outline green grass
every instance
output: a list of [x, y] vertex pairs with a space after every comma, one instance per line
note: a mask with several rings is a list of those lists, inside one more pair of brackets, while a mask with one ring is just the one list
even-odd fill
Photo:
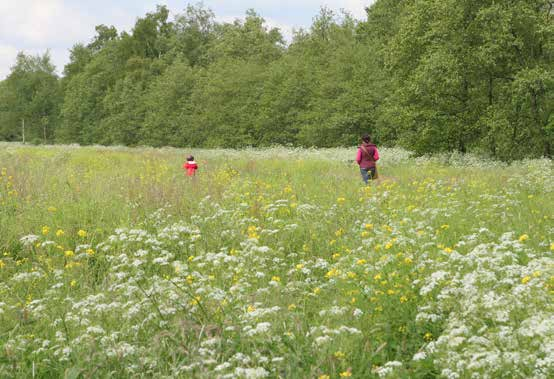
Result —
[[[379, 181], [363, 187], [351, 149], [307, 150], [201, 150], [53, 147], [33, 147], [3, 144], [0, 151], [0, 344], [0, 371], [4, 377], [258, 377], [426, 377], [491, 373], [540, 377], [551, 368], [552, 327], [547, 320], [551, 313], [554, 281], [553, 251], [554, 183], [552, 162], [542, 159], [509, 165], [457, 155], [415, 159], [403, 150], [383, 148]], [[181, 168], [184, 156], [192, 152], [201, 167], [195, 180], [185, 177]], [[488, 359], [476, 360], [476, 353]]]

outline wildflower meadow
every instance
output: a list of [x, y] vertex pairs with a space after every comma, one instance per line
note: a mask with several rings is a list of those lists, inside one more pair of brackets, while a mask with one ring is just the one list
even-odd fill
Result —
[[[354, 161], [355, 149], [291, 149], [199, 150], [57, 146], [32, 147], [0, 143], [0, 378], [346, 378], [551, 378], [554, 370], [554, 167], [551, 160], [526, 160], [509, 164], [458, 154], [416, 158], [403, 149], [381, 148], [380, 179], [364, 186]], [[200, 166], [196, 178], [186, 178], [180, 165], [191, 152]]]

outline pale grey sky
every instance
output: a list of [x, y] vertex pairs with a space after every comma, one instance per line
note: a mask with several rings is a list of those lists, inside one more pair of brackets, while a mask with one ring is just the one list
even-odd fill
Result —
[[[196, 4], [198, 1], [174, 0], [99, 0], [90, 1], [68, 0], [0, 0], [0, 81], [7, 76], [18, 52], [23, 51], [29, 54], [40, 54], [49, 49], [59, 74], [69, 59], [68, 49], [78, 42], [88, 43], [94, 35], [94, 27], [99, 24], [114, 25], [119, 31], [131, 29], [136, 19], [155, 9], [156, 4], [166, 4], [174, 15], [182, 11], [189, 3]], [[343, 9], [349, 12], [355, 17], [361, 19], [365, 17], [364, 8], [375, 0], [204, 0], [203, 3], [215, 12], [218, 21], [230, 21], [236, 18], [242, 18], [248, 8], [253, 8], [273, 27], [279, 27], [286, 38], [290, 39], [293, 28], [308, 27], [322, 5], [337, 11]]]

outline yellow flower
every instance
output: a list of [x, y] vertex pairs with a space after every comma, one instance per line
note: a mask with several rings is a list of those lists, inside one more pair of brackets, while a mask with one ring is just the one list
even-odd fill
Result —
[[320, 379], [330, 379], [330, 376], [328, 375], [322, 374], [324, 375], [321, 375], [317, 378]]
[[385, 244], [385, 249], [387, 250], [391, 248], [393, 245], [393, 243], [391, 242], [387, 242], [386, 246]]
[[281, 280], [279, 276], [273, 276], [271, 280], [276, 282], [280, 282]]
[[531, 277], [530, 276], [526, 276], [522, 278], [521, 281], [522, 284], [527, 284], [531, 279]]
[[304, 264], [297, 264], [296, 267], [297, 270], [300, 270], [304, 268]]
[[56, 234], [57, 237], [60, 237], [64, 235], [64, 231], [62, 229], [58, 229], [55, 234]]
[[189, 302], [190, 303], [188, 304], [193, 306], [199, 304], [199, 303], [201, 299], [200, 295], [195, 297]]
[[554, 251], [554, 243], [553, 241], [550, 245], [550, 250], [553, 251]]
[[450, 247], [446, 247], [442, 250], [445, 252], [450, 254], [451, 252], [452, 254], [453, 249], [450, 248]]
[[335, 268], [333, 268], [325, 274], [325, 277], [329, 279], [339, 275], [340, 273], [340, 271]]
[[336, 259], [335, 260], [339, 258], [341, 255], [340, 253], [335, 253], [332, 255], [332, 259]]
[[424, 337], [425, 341], [429, 341], [432, 340], [433, 336], [430, 332], [426, 332], [428, 333], [425, 333]]
[[375, 275], [373, 279], [377, 281], [382, 279], [382, 275], [379, 273]]
[[317, 288], [314, 288], [313, 293], [317, 295], [318, 294], [322, 291], [321, 290], [319, 287], [315, 287]]
[[441, 224], [441, 229], [445, 230], [449, 228], [449, 225], [447, 224], [443, 224], [442, 226]]
[[248, 238], [253, 239], [258, 239], [259, 237], [259, 235], [257, 233], [257, 227], [255, 226], [249, 226], [247, 230]]
[[56, 212], [57, 210], [55, 207], [51, 206], [47, 208], [48, 211], [52, 213]]
[[341, 227], [340, 229], [338, 229], [335, 233], [336, 236], [339, 237], [344, 233], [344, 231]]
[[540, 277], [542, 273], [540, 271], [536, 271], [534, 272], [533, 272], [532, 276], [535, 278]]
[[349, 370], [342, 372], [338, 375], [341, 377], [350, 377], [352, 376], [352, 372]]
[[369, 230], [373, 229], [373, 224], [367, 223], [364, 225], [365, 229]]
[[194, 277], [193, 276], [189, 274], [188, 276], [187, 274], [186, 280], [188, 284], [192, 284], [194, 280]]
[[47, 235], [49, 234], [50, 228], [47, 226], [43, 226], [42, 229], [42, 234], [46, 236]]
[[338, 359], [342, 359], [345, 358], [345, 353], [341, 352], [342, 351], [338, 351], [334, 353], [334, 357]]
[[91, 256], [95, 254], [94, 250], [93, 250], [89, 248], [90, 249], [86, 249], [86, 254], [90, 256]]
[[77, 281], [75, 280], [71, 280], [70, 285], [71, 287], [75, 287], [77, 283]]
[[400, 298], [400, 302], [403, 303], [407, 302], [408, 300], [409, 299], [405, 296], [401, 296]]
[[348, 272], [347, 273], [348, 278], [352, 279], [356, 278], [357, 274], [354, 272], [350, 272], [352, 271]]
[[248, 305], [247, 310], [248, 313], [254, 312], [256, 308], [252, 305]]
[[1, 270], [4, 266], [5, 268], [5, 262], [4, 264], [3, 260], [0, 259], [0, 268]]
[[65, 256], [68, 257], [72, 257], [74, 256], [74, 252], [71, 250], [66, 250], [64, 253]]
[[520, 242], [523, 242], [529, 239], [529, 236], [526, 234], [524, 234], [520, 236], [519, 239]]
[[189, 261], [187, 262], [192, 262], [193, 261], [195, 257], [193, 256], [189, 256], [187, 260]]
[[337, 197], [337, 202], [340, 206], [342, 204], [347, 200], [343, 197], [339, 197], [338, 199]]
[[83, 238], [87, 236], [87, 232], [86, 231], [81, 229], [81, 230], [78, 231], [77, 234], [79, 237]]
[[404, 263], [406, 264], [410, 264], [414, 262], [413, 261], [411, 258], [407, 257], [404, 259]]
[[361, 233], [361, 237], [364, 238], [368, 237], [370, 234], [368, 231], [364, 231]]
[[360, 259], [358, 260], [357, 260], [356, 264], [361, 265], [365, 264], [368, 262], [364, 259]]
[[288, 310], [290, 311], [294, 311], [292, 310], [296, 309], [296, 305], [295, 304], [291, 304], [288, 306]]

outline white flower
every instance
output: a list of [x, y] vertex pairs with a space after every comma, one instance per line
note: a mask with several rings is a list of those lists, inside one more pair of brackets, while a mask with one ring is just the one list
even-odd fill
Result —
[[261, 367], [253, 368], [245, 368], [237, 367], [235, 370], [235, 374], [239, 377], [247, 379], [251, 379], [264, 378], [268, 376], [269, 376], [269, 372], [265, 370], [265, 369]]
[[36, 235], [30, 234], [20, 238], [20, 242], [24, 243], [23, 244], [23, 245], [28, 246], [32, 245], [37, 241], [41, 238], [40, 237]]

